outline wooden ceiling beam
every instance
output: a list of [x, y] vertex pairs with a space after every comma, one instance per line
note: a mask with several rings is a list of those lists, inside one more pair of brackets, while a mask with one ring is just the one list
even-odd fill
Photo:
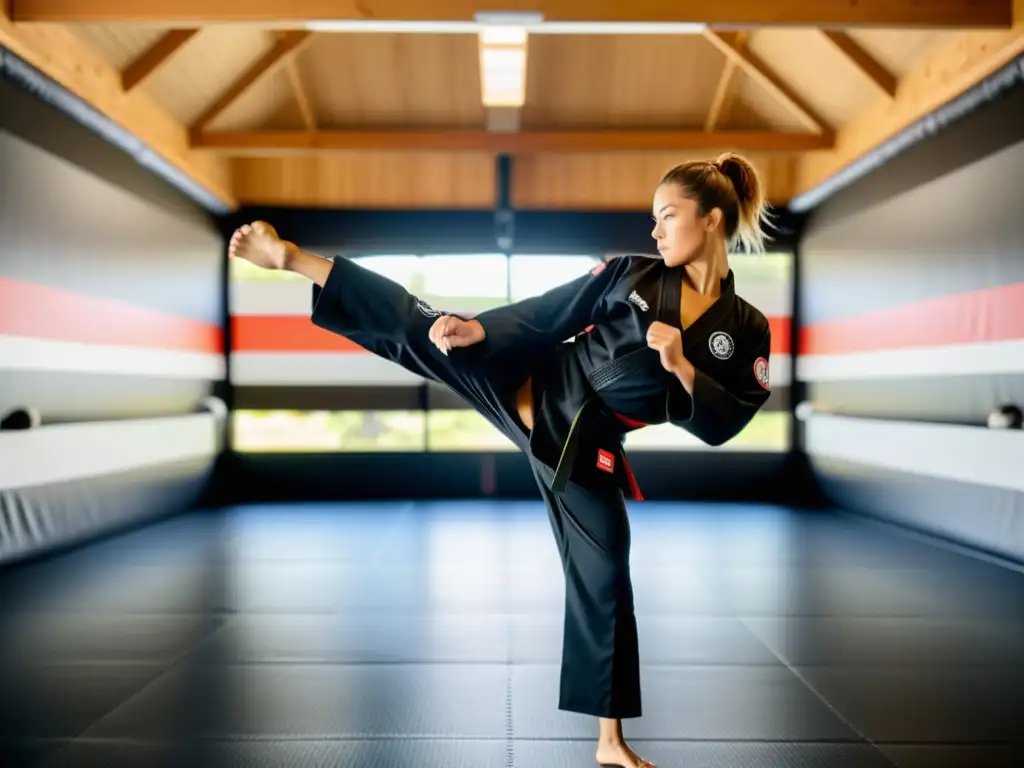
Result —
[[277, 33], [277, 39], [273, 47], [236, 80], [228, 89], [193, 122], [190, 130], [194, 133], [201, 132], [240, 97], [260, 81], [283, 65], [300, 50], [308, 42], [312, 35], [310, 31], [283, 31]]
[[896, 95], [897, 78], [876, 60], [866, 51], [847, 33], [833, 30], [822, 30], [823, 34], [835, 47], [881, 90], [893, 99]]
[[626, 3], [615, 0], [505, 0], [497, 6], [487, 0], [265, 0], [250, 2], [231, 0], [60, 0], [13, 0], [13, 19], [18, 22], [158, 24], [176, 26], [198, 26], [216, 23], [256, 23], [281, 28], [300, 25], [309, 20], [473, 21], [475, 13], [498, 10], [540, 12], [546, 21], [689, 22], [717, 25], [842, 28], [870, 26], [925, 28], [1008, 28], [1012, 23], [1012, 0], [829, 0], [717, 0], [711, 3], [706, 0], [638, 0]]
[[310, 131], [317, 131], [317, 119], [306, 89], [304, 85], [294, 57], [289, 57], [285, 64], [286, 70], [293, 93], [302, 115], [305, 126]]
[[5, 15], [0, 15], [0, 43], [78, 98], [130, 133], [229, 208], [236, 206], [230, 164], [226, 159], [207, 153], [196, 152], [191, 148], [187, 129], [144, 92], [137, 89], [127, 93], [122, 87], [121, 74], [66, 28], [53, 25], [15, 25]]
[[399, 130], [384, 128], [351, 130], [206, 132], [193, 137], [193, 147], [232, 156], [270, 156], [323, 153], [341, 151], [410, 151], [414, 150], [461, 151], [526, 154], [534, 153], [711, 150], [729, 149], [755, 151], [795, 152], [828, 149], [833, 145], [830, 138], [819, 134], [764, 131], [724, 131], [720, 132], [649, 130], [572, 130], [511, 132], [507, 133], [482, 130]]
[[826, 120], [822, 117], [802, 98], [779, 78], [768, 66], [745, 45], [738, 43], [738, 33], [707, 29], [704, 34], [705, 38], [728, 58], [733, 60], [737, 66], [756, 81], [789, 110], [811, 131], [816, 131], [828, 136], [833, 132]]
[[[719, 121], [723, 116], [727, 117], [731, 106], [731, 96], [735, 94], [734, 79], [738, 66], [735, 58], [726, 56], [724, 65], [705, 124], [705, 131], [714, 131]], [[738, 33], [735, 42], [738, 51], [746, 50], [748, 32], [743, 31]]]
[[159, 68], [167, 63], [176, 52], [190, 40], [200, 30], [194, 29], [174, 29], [167, 32], [154, 44], [135, 59], [121, 74], [122, 88], [127, 92], [137, 87], [154, 74]]
[[825, 152], [809, 153], [797, 162], [794, 169], [795, 196], [809, 192], [876, 147], [923, 117], [957, 97], [1024, 52], [1024, 0], [1017, 0], [1020, 11], [1020, 20], [1014, 29], [994, 32], [966, 32], [954, 38], [900, 78], [895, 99], [880, 98], [837, 131], [834, 150]]

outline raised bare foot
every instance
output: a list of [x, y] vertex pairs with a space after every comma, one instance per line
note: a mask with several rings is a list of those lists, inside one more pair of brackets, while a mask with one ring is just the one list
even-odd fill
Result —
[[290, 244], [279, 238], [275, 229], [265, 222], [258, 221], [248, 225], [244, 225], [234, 232], [229, 245], [229, 257], [244, 259], [260, 267], [267, 269], [284, 269]]
[[640, 758], [623, 742], [616, 742], [612, 743], [600, 742], [596, 754], [596, 762], [602, 766], [621, 766], [621, 768], [656, 768], [654, 764]]

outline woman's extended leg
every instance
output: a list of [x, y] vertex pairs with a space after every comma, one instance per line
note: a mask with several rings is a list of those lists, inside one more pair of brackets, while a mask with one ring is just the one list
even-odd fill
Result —
[[525, 378], [525, 360], [520, 366], [504, 360], [502, 366], [478, 364], [473, 347], [453, 350], [446, 356], [430, 341], [429, 331], [439, 313], [397, 283], [344, 257], [332, 261], [302, 250], [292, 243], [281, 240], [269, 224], [257, 222], [239, 228], [230, 241], [229, 254], [268, 269], [284, 269], [307, 277], [320, 288], [311, 316], [312, 322], [325, 330], [342, 335], [371, 352], [425, 378], [448, 386], [516, 445], [523, 448], [525, 436], [513, 412], [514, 393], [519, 379]]

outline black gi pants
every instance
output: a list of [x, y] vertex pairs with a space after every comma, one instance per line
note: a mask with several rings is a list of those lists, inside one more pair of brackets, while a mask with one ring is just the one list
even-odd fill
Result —
[[[622, 489], [607, 487], [587, 488], [571, 481], [561, 494], [551, 491], [553, 470], [530, 456], [536, 481], [545, 503], [565, 576], [565, 603], [559, 709], [599, 717], [625, 719], [642, 716], [637, 631], [629, 563], [630, 528]], [[446, 357], [429, 340], [428, 333], [438, 314], [399, 284], [344, 257], [337, 257], [324, 287], [318, 291], [311, 319], [317, 326], [345, 336], [368, 350], [419, 375], [450, 387], [530, 457], [527, 429], [515, 409], [515, 392], [525, 379], [534, 360], [478, 360], [471, 347], [455, 349]]]

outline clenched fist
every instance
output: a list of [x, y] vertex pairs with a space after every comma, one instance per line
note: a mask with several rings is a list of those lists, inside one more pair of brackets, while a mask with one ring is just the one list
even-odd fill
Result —
[[429, 332], [430, 341], [446, 356], [452, 349], [458, 347], [466, 347], [483, 341], [486, 335], [483, 326], [476, 320], [465, 321], [452, 315], [445, 315], [438, 318], [433, 324]]
[[668, 371], [677, 373], [684, 362], [681, 334], [679, 329], [656, 320], [649, 327], [646, 338], [648, 346], [659, 353], [662, 366]]

